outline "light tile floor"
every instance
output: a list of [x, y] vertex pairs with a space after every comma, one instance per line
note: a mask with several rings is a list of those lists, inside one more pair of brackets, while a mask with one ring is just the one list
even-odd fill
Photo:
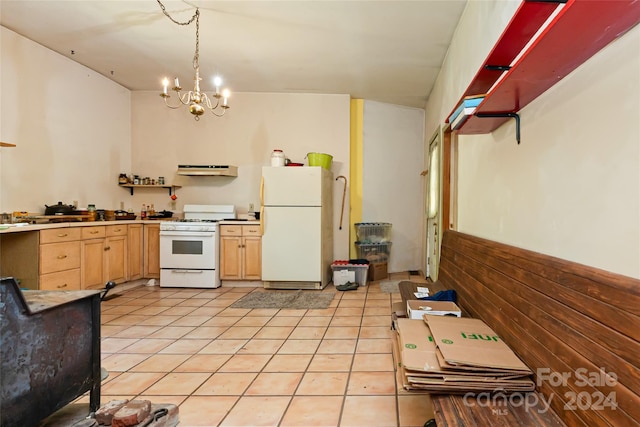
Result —
[[[116, 399], [147, 399], [155, 403], [171, 403], [179, 405], [180, 426], [418, 426], [423, 426], [431, 410], [429, 396], [399, 391], [394, 372], [390, 326], [391, 303], [400, 300], [400, 295], [381, 292], [379, 282], [372, 282], [354, 291], [339, 292], [330, 284], [323, 292], [336, 293], [329, 309], [308, 310], [238, 309], [228, 307], [235, 301], [258, 288], [228, 287], [207, 290], [151, 287], [140, 287], [125, 291], [122, 296], [102, 302], [102, 365], [110, 374], [102, 383], [101, 403]], [[421, 277], [403, 273], [391, 275], [390, 280], [423, 281]]]

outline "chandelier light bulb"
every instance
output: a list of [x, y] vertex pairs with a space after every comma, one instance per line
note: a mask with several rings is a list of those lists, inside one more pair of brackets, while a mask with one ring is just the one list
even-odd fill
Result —
[[165, 77], [162, 82], [163, 86], [163, 94], [166, 95], [167, 95], [167, 91], [169, 82], [167, 78]]
[[222, 81], [221, 77], [217, 76], [215, 76], [213, 80], [214, 85], [217, 89], [218, 88], [222, 85]]
[[228, 89], [224, 89], [222, 92], [223, 100], [222, 107], [228, 107], [228, 99], [230, 95], [230, 91]]

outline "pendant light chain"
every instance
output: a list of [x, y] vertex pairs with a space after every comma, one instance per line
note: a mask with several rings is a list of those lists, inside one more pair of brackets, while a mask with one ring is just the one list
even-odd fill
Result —
[[189, 20], [185, 22], [181, 22], [174, 19], [166, 10], [165, 6], [160, 0], [156, 0], [160, 6], [164, 15], [168, 17], [171, 21], [178, 25], [185, 26], [189, 26], [195, 19], [196, 25], [196, 47], [193, 61], [193, 65], [194, 69], [199, 68], [199, 17], [200, 15], [199, 8], [196, 8], [196, 11], [193, 16]]
[[179, 25], [181, 25], [185, 26], [190, 24], [199, 17], [199, 10], [200, 9], [196, 8], [196, 11], [189, 21], [185, 22], [181, 22], [177, 21], [172, 17], [169, 14], [166, 10], [165, 6], [162, 4], [160, 0], [157, 0], [157, 1], [161, 8], [164, 14], [165, 15], [173, 22]]
[[199, 67], [199, 13], [199, 9], [196, 9], [196, 12], [194, 16], [196, 16], [196, 47], [193, 61], [193, 65], [194, 69], [198, 69]]

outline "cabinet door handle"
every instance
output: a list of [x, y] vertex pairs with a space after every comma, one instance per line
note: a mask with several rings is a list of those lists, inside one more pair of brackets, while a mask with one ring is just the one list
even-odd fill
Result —
[[107, 246], [103, 249], [106, 251], [110, 250], [110, 246]]
[[57, 258], [60, 259], [64, 259], [68, 257], [67, 255], [58, 255]]
[[66, 284], [60, 285], [58, 285], [57, 288], [64, 288], [68, 286], [68, 284], [64, 283]]
[[122, 230], [119, 228], [115, 230], [115, 232], [119, 232]]
[[97, 234], [100, 232], [98, 231], [90, 231], [90, 234]]
[[63, 237], [67, 237], [68, 235], [68, 233], [64, 233], [56, 235], [61, 238]]

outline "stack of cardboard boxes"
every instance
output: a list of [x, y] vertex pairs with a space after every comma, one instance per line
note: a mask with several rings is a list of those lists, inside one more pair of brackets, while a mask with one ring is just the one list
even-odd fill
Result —
[[[421, 301], [407, 301], [407, 314], [412, 313], [418, 318], [405, 317], [394, 319], [395, 333], [393, 351], [399, 384], [406, 390], [415, 391], [465, 394], [471, 392], [499, 392], [508, 393], [534, 391], [535, 385], [531, 378], [532, 372], [502, 340], [492, 329], [479, 319], [460, 317], [460, 309], [452, 302]], [[418, 311], [422, 311], [421, 316], [417, 315]]]

